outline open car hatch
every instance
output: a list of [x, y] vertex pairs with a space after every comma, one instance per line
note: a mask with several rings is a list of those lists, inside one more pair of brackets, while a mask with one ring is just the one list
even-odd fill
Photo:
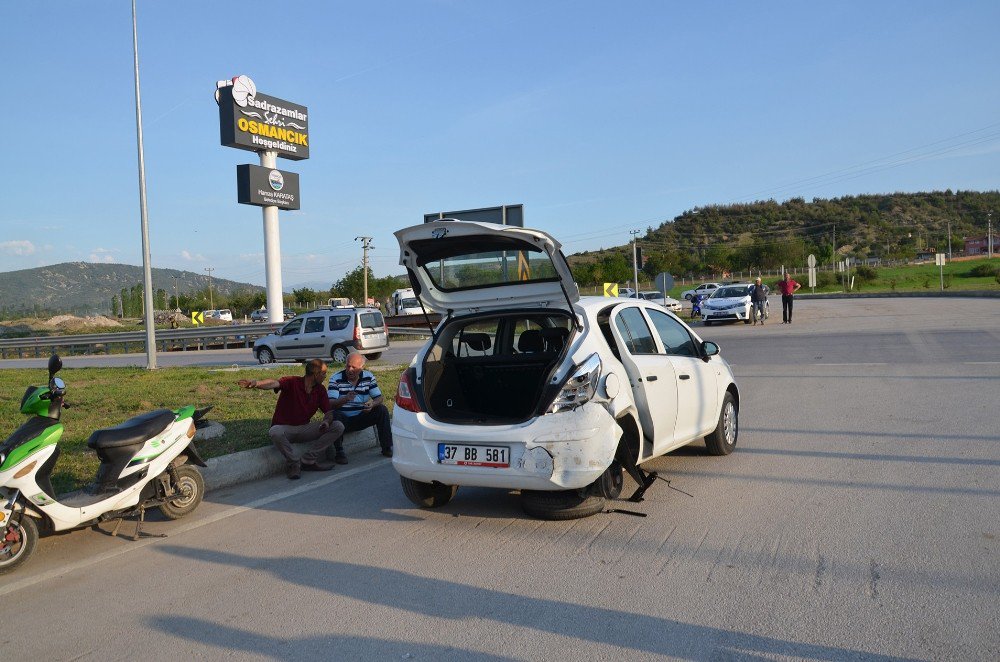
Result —
[[453, 314], [520, 307], [547, 307], [568, 310], [579, 298], [579, 292], [558, 242], [548, 234], [537, 230], [487, 223], [453, 220], [439, 220], [402, 229], [395, 233], [400, 246], [400, 264], [405, 267], [415, 292], [427, 307], [441, 314], [449, 312]]

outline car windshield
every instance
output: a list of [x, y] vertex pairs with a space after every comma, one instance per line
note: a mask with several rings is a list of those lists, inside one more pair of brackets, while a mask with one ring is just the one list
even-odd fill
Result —
[[732, 286], [728, 287], [719, 287], [711, 296], [711, 298], [733, 298], [747, 296], [748, 292], [749, 286]]
[[419, 304], [416, 298], [406, 298], [401, 300], [400, 305], [401, 308], [418, 308]]

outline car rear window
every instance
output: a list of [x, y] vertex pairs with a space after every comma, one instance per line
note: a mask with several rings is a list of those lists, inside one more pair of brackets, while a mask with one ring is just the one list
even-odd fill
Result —
[[368, 313], [364, 313], [360, 314], [360, 323], [363, 328], [376, 328], [384, 326], [384, 321], [381, 313], [377, 312], [372, 312]]
[[749, 286], [740, 286], [738, 287], [724, 287], [716, 289], [712, 296], [714, 298], [729, 298], [742, 297], [748, 295]]

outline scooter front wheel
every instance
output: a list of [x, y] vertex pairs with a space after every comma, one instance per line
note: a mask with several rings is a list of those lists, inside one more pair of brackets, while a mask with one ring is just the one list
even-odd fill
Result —
[[170, 483], [177, 496], [170, 501], [159, 506], [160, 510], [165, 517], [173, 520], [178, 519], [192, 512], [202, 501], [205, 489], [203, 477], [198, 469], [194, 466], [185, 464], [178, 467], [174, 470], [176, 480], [171, 476]]
[[19, 523], [8, 522], [0, 532], [1, 536], [0, 541], [0, 574], [11, 572], [28, 559], [34, 550], [39, 535], [36, 523], [32, 518], [22, 514]]

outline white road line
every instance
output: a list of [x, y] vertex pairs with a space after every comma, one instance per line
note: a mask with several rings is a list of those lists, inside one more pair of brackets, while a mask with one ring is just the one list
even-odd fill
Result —
[[[235, 506], [201, 519], [183, 524], [170, 532], [170, 536], [181, 534], [236, 515], [268, 505], [277, 501], [298, 495], [385, 465], [392, 460], [383, 459], [364, 466], [355, 468], [255, 500], [243, 506]], [[0, 597], [35, 585], [141, 549], [151, 544], [165, 540], [164, 538], [145, 538], [138, 541], [129, 541], [119, 549], [113, 550], [30, 577], [0, 586]]]
[[860, 363], [817, 363], [812, 365], [821, 366], [884, 366], [889, 364], [885, 362], [869, 362], [867, 363], [864, 362]]
[[976, 362], [968, 361], [963, 363], [966, 365], [1000, 365], [1000, 361], [982, 361]]

